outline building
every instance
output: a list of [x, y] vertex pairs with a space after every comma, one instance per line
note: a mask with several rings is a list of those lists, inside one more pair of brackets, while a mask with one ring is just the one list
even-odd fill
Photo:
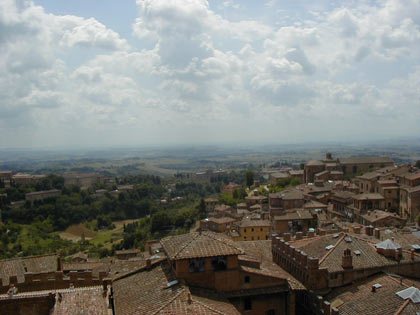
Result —
[[406, 220], [402, 218], [395, 213], [386, 212], [381, 210], [370, 210], [365, 214], [360, 216], [359, 222], [364, 225], [371, 226], [375, 228], [384, 227], [396, 227], [401, 228], [405, 226]]
[[146, 273], [139, 273], [113, 283], [116, 314], [132, 314], [134, 308], [146, 313], [157, 313], [161, 309], [166, 311], [170, 304], [187, 289], [186, 297], [190, 296], [190, 300], [184, 298], [179, 301], [180, 308], [183, 300], [192, 305], [201, 299], [213, 307], [213, 312], [208, 311], [209, 314], [295, 314], [295, 293], [305, 288], [294, 277], [272, 262], [271, 249], [271, 241], [234, 242], [224, 235], [209, 232], [193, 233], [168, 237], [161, 240], [162, 246], [169, 259], [160, 265], [151, 265]]
[[102, 175], [94, 173], [67, 173], [63, 175], [65, 185], [75, 185], [83, 187], [89, 187], [95, 184], [96, 183], [103, 182], [104, 179]]
[[202, 220], [200, 220], [200, 230], [205, 231], [207, 230], [219, 233], [224, 233], [230, 230], [233, 225], [233, 223], [237, 221], [239, 219], [228, 217], [222, 217], [218, 218], [214, 217], [210, 217]]
[[332, 307], [337, 309], [337, 314], [343, 315], [350, 314], [364, 314], [383, 315], [406, 314], [415, 314], [420, 312], [420, 305], [417, 301], [410, 298], [402, 298], [399, 294], [401, 291], [415, 287], [419, 290], [420, 282], [402, 277], [384, 273], [379, 273], [365, 279], [355, 282], [351, 285], [335, 289], [324, 297], [324, 301]]
[[224, 187], [222, 191], [223, 192], [230, 193], [228, 194], [233, 194], [234, 190], [241, 187], [241, 185], [239, 185], [233, 182], [229, 182], [229, 184], [225, 186]]
[[399, 209], [399, 213], [402, 218], [406, 218], [410, 222], [414, 222], [420, 214], [420, 186], [413, 187], [400, 187]]
[[248, 241], [261, 240], [265, 240], [269, 239], [270, 232], [271, 226], [271, 222], [268, 220], [263, 220], [255, 219], [245, 218], [235, 224], [235, 227], [238, 234], [231, 238], [235, 241]]
[[53, 198], [57, 197], [61, 195], [61, 190], [53, 189], [54, 190], [40, 191], [28, 193], [25, 194], [25, 200], [28, 201], [35, 201], [44, 200], [49, 198]]
[[298, 208], [302, 208], [305, 202], [304, 196], [303, 192], [297, 189], [292, 189], [288, 190], [276, 193], [269, 193], [269, 204], [270, 216], [280, 215], [285, 212], [285, 210], [293, 209]]
[[339, 180], [346, 176], [354, 176], [360, 173], [374, 170], [374, 169], [394, 166], [394, 162], [389, 157], [357, 157], [332, 159], [332, 155], [328, 153], [325, 160], [322, 161], [318, 160], [312, 160], [306, 163], [304, 167], [304, 179], [306, 183], [313, 183], [316, 177], [323, 180]]
[[127, 260], [131, 258], [139, 257], [141, 254], [140, 250], [136, 249], [130, 249], [126, 250], [119, 250], [115, 252], [115, 255], [117, 259], [123, 260]]
[[289, 233], [294, 234], [298, 232], [302, 232], [305, 234], [309, 229], [313, 229], [317, 228], [317, 217], [312, 210], [304, 209], [295, 209], [285, 213], [281, 215], [275, 215], [272, 219], [272, 229], [274, 233], [281, 235], [285, 233]]
[[31, 183], [35, 183], [41, 181], [44, 177], [45, 179], [46, 175], [33, 175], [29, 174], [17, 173], [12, 176], [12, 180], [15, 184], [20, 185], [28, 184]]
[[207, 198], [205, 199], [204, 200], [207, 214], [208, 213], [213, 211], [215, 207], [218, 203], [219, 202], [217, 198]]

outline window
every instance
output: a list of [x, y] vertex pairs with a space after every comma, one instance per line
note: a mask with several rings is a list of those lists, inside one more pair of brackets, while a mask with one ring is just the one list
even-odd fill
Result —
[[244, 230], [245, 234], [247, 231], [245, 227]]
[[250, 283], [250, 276], [245, 276], [244, 279], [244, 283]]
[[330, 277], [331, 280], [334, 280], [338, 278], [338, 274], [336, 273], [331, 273], [329, 277]]
[[227, 257], [225, 256], [217, 256], [212, 258], [212, 262], [213, 270], [216, 271], [226, 270], [227, 268]]
[[254, 240], [254, 237], [252, 235], [251, 239]]
[[254, 228], [251, 228], [251, 231], [254, 232]]
[[196, 258], [192, 259], [189, 259], [189, 272], [191, 273], [200, 272], [204, 272], [205, 270], [205, 258]]
[[260, 231], [263, 231], [263, 228], [260, 228]]
[[273, 309], [269, 310], [266, 312], [266, 315], [276, 315], [276, 311]]
[[252, 301], [250, 297], [246, 297], [244, 300], [244, 310], [252, 310]]

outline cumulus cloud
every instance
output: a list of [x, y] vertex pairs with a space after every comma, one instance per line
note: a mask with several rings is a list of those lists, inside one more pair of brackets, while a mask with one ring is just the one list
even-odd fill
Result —
[[[264, 141], [275, 141], [324, 136], [331, 137], [330, 127], [339, 130], [332, 136], [339, 138], [352, 131], [359, 136], [381, 131], [384, 135], [418, 133], [419, 102], [420, 0], [363, 2], [326, 7], [318, 12], [313, 4], [307, 4], [306, 11], [288, 17], [288, 24], [277, 24], [269, 17], [274, 14], [286, 14], [291, 11], [284, 2], [268, 1], [263, 16], [245, 14], [248, 5], [232, 1], [224, 1], [212, 8], [206, 0], [137, 0], [138, 14], [134, 21], [128, 21], [136, 40], [126, 39], [107, 26], [106, 20], [68, 15], [54, 15], [30, 1], [0, 1], [0, 99], [0, 140], [9, 145], [28, 136], [28, 127], [35, 131], [31, 139], [37, 146], [36, 137], [49, 138], [47, 130], [56, 130], [56, 136], [74, 144], [74, 136], [89, 143], [105, 139], [114, 143], [123, 139], [133, 144], [175, 141], [218, 141], [218, 137], [258, 140], [258, 135], [265, 134]], [[148, 135], [137, 139], [127, 134]], [[12, 135], [18, 129], [21, 135]]]

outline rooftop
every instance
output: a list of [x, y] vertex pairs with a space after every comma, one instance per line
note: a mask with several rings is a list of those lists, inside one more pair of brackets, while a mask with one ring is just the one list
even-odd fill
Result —
[[216, 293], [208, 294], [205, 290], [191, 289], [176, 280], [172, 274], [168, 265], [163, 262], [149, 270], [142, 270], [127, 277], [117, 280], [113, 282], [114, 303], [116, 314], [122, 315], [141, 314], [239, 314], [233, 305], [228, 302], [228, 300], [220, 296]]
[[206, 257], [228, 255], [236, 255], [243, 254], [242, 250], [238, 248], [232, 240], [226, 236], [222, 234], [207, 231], [205, 232], [195, 232], [174, 236], [166, 237], [161, 240], [162, 245], [169, 258], [173, 260], [194, 258], [199, 257]]
[[[335, 235], [328, 235], [300, 241], [290, 242], [294, 247], [300, 249], [310, 256], [315, 257], [320, 259], [320, 267], [323, 268], [323, 267], [327, 268], [329, 272], [336, 272], [343, 271], [341, 264], [344, 250], [349, 248], [353, 254], [353, 268], [356, 269], [375, 268], [388, 265], [396, 265], [398, 262], [391, 258], [386, 257], [376, 251], [375, 245], [371, 242], [355, 235], [351, 235], [343, 233], [340, 233]], [[410, 254], [404, 252], [400, 262], [406, 262], [410, 261]], [[346, 236], [350, 236], [351, 241], [349, 242], [343, 240]], [[361, 255], [355, 255], [354, 251], [359, 251]], [[415, 256], [416, 261], [420, 260], [419, 256]]]
[[363, 193], [365, 194], [361, 194], [353, 196], [354, 199], [359, 200], [383, 200], [384, 198], [381, 194], [377, 193]]
[[55, 255], [49, 255], [33, 256], [21, 258], [16, 258], [4, 260], [0, 260], [0, 277], [4, 286], [9, 285], [9, 277], [13, 276], [17, 276], [18, 283], [21, 283], [25, 281], [24, 273], [27, 272], [37, 273], [46, 272], [52, 272], [57, 271], [57, 260], [58, 256], [54, 254]]
[[[407, 288], [411, 285], [411, 281], [407, 283], [407, 279], [402, 279], [402, 284], [400, 284], [400, 278], [395, 278], [384, 273], [380, 273], [366, 279], [344, 287], [335, 289], [325, 297], [330, 302], [332, 307], [338, 308], [340, 314], [379, 314], [387, 315], [395, 314], [400, 310], [402, 314], [415, 314], [420, 311], [420, 303], [415, 304], [410, 300], [408, 303], [396, 294], [398, 292]], [[377, 284], [381, 285], [372, 293], [372, 286]], [[419, 284], [417, 281], [417, 288]]]
[[312, 213], [310, 210], [306, 209], [300, 209], [296, 210], [290, 211], [282, 215], [278, 216], [274, 216], [274, 220], [276, 221], [295, 220], [312, 219], [314, 218]]

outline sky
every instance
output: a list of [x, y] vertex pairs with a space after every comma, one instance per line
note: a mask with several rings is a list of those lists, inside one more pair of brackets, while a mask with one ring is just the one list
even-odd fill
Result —
[[420, 0], [341, 1], [265, 0], [240, 1], [166, 0], [33, 0], [0, 0], [0, 148], [88, 147], [197, 144], [270, 144], [333, 141], [368, 141], [420, 136]]

